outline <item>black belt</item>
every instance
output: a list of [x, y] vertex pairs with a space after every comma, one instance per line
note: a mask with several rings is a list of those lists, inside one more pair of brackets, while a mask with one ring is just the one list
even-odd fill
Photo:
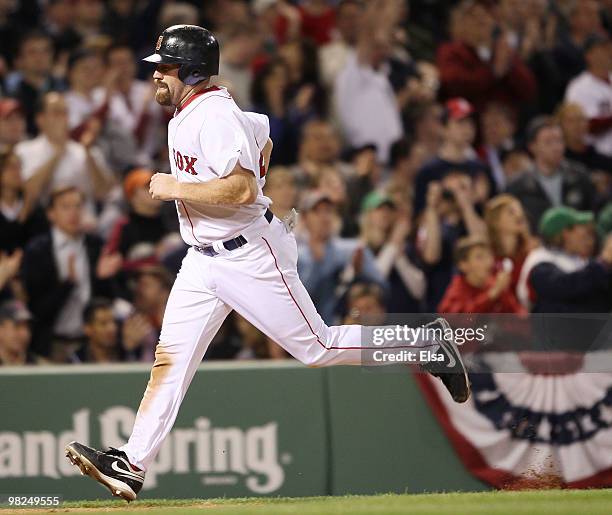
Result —
[[[241, 235], [237, 236], [237, 237], [227, 240], [222, 243], [223, 246], [226, 250], [231, 251], [235, 250], [241, 247], [247, 243], [247, 241], [245, 237]], [[196, 246], [193, 247], [195, 250], [201, 253], [210, 257], [215, 256], [219, 254], [213, 247], [212, 245], [207, 245], [202, 247]], [[274, 216], [272, 212], [268, 209], [265, 210], [264, 217], [268, 223], [272, 222]]]

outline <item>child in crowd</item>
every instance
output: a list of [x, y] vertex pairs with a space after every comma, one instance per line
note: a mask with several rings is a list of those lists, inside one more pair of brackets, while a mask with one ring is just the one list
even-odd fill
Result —
[[439, 313], [525, 313], [525, 309], [519, 304], [514, 292], [511, 288], [512, 271], [508, 268], [494, 274], [495, 259], [491, 246], [485, 239], [476, 237], [467, 237], [459, 240], [455, 249], [455, 260], [459, 273], [455, 275], [439, 305], [438, 309]]

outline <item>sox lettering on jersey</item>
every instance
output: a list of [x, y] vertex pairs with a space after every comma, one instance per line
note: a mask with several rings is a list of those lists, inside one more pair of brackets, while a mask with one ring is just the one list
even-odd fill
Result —
[[198, 175], [194, 167], [197, 157], [194, 157], [182, 154], [180, 151], [173, 149], [173, 153], [174, 159], [176, 165], [179, 170], [184, 171], [193, 175]]

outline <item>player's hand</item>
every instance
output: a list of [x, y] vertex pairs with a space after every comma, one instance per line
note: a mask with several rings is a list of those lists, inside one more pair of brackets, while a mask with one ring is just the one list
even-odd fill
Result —
[[165, 201], [175, 200], [179, 199], [179, 183], [171, 174], [161, 173], [155, 173], [151, 179], [150, 184], [149, 191], [153, 199]]

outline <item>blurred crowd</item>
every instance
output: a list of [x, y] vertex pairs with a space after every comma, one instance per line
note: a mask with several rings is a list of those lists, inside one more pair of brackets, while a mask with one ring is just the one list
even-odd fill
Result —
[[[165, 126], [174, 113], [154, 103], [150, 67], [141, 62], [165, 27], [178, 23], [200, 24], [214, 31], [221, 44], [221, 73], [213, 82], [228, 89], [242, 109], [268, 114], [274, 147], [265, 191], [278, 218], [298, 208], [299, 274], [326, 323], [352, 324], [389, 313], [608, 313], [612, 305], [612, 0], [250, 0], [207, 0], [203, 2], [173, 2], [161, 0], [2, 0], [0, 10], [0, 364], [152, 361], [168, 295], [186, 248], [179, 236], [174, 204], [151, 200], [147, 187], [152, 173], [169, 171]], [[207, 359], [287, 359], [283, 349], [233, 312], [207, 351]]]

